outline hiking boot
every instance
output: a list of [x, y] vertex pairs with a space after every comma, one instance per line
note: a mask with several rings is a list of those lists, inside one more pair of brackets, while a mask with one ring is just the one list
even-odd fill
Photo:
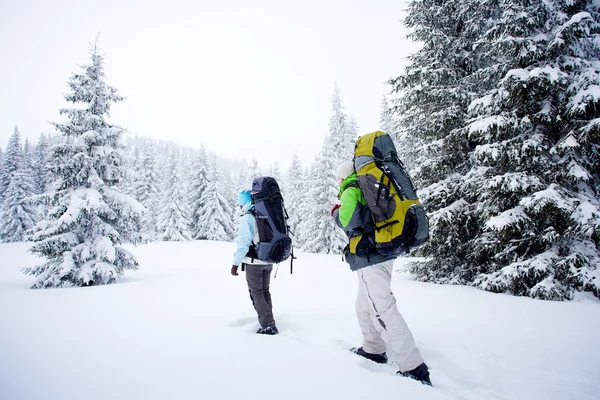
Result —
[[424, 385], [432, 386], [431, 379], [430, 381], [430, 376], [427, 365], [423, 363], [416, 368], [410, 371], [404, 372], [398, 371], [397, 374], [406, 377], [420, 381]]
[[359, 348], [351, 348], [350, 351], [356, 354], [375, 362], [381, 364], [386, 364], [388, 360], [387, 356], [385, 352], [380, 354], [368, 353], [361, 347]]
[[279, 333], [277, 328], [274, 326], [269, 326], [265, 328], [261, 328], [255, 333], [259, 334], [272, 335], [276, 335]]

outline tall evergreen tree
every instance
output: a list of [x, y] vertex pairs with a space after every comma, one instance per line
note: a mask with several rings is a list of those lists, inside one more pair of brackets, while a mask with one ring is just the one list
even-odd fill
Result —
[[151, 143], [147, 143], [142, 150], [141, 161], [137, 179], [136, 196], [139, 202], [144, 206], [146, 210], [143, 215], [141, 221], [141, 232], [144, 241], [151, 241], [155, 239], [157, 235], [157, 225], [158, 209], [160, 197], [160, 192], [159, 188], [160, 182], [157, 171], [155, 151]]
[[229, 220], [231, 223], [232, 228], [228, 238], [223, 240], [232, 240], [236, 237], [234, 226], [235, 223], [239, 222], [239, 215], [237, 203], [238, 199], [238, 193], [237, 186], [235, 181], [232, 176], [232, 170], [228, 170], [219, 174], [219, 178], [222, 182], [221, 186], [223, 191], [224, 196], [228, 204]]
[[337, 227], [330, 215], [330, 211], [337, 201], [339, 186], [333, 170], [338, 166], [333, 164], [334, 154], [333, 142], [328, 137], [323, 146], [314, 169], [314, 180], [309, 193], [309, 207], [303, 216], [308, 221], [303, 225], [304, 233], [302, 237], [304, 243], [303, 250], [314, 253], [340, 254], [348, 241], [342, 230]]
[[4, 163], [4, 153], [1, 145], [0, 148], [0, 205], [3, 199], [3, 198], [1, 190], [4, 184], [4, 180], [5, 178], [3, 173]]
[[527, 3], [506, 0], [498, 2], [498, 21], [486, 32], [481, 43], [481, 50], [491, 58], [487, 73], [494, 86], [471, 104], [472, 121], [469, 126], [469, 140], [475, 147], [472, 169], [469, 173], [479, 185], [477, 197], [470, 201], [480, 226], [461, 246], [472, 250], [461, 264], [471, 271], [468, 275], [457, 274], [457, 278], [485, 289], [547, 299], [559, 300], [572, 298], [575, 290], [592, 292], [600, 298], [600, 239], [599, 164], [600, 72], [600, 13], [593, 1], [540, 1]]
[[48, 168], [49, 158], [49, 143], [47, 137], [42, 133], [39, 138], [37, 146], [36, 146], [33, 164], [34, 174], [34, 182], [35, 192], [39, 194], [45, 193], [48, 189], [50, 184], [51, 178]]
[[395, 91], [404, 93], [396, 107], [403, 115], [404, 128], [416, 138], [418, 155], [416, 173], [426, 207], [430, 210], [431, 240], [423, 249], [430, 261], [413, 269], [421, 280], [470, 284], [489, 290], [548, 299], [572, 298], [574, 290], [587, 290], [598, 296], [599, 277], [592, 266], [599, 264], [597, 232], [599, 211], [597, 195], [598, 135], [597, 121], [598, 87], [598, 11], [591, 1], [560, 2], [556, 1], [521, 2], [504, 0], [480, 5], [471, 2], [434, 4], [430, 1], [412, 2], [409, 22], [415, 29], [415, 36], [426, 44], [413, 58], [405, 76], [393, 81]]
[[355, 139], [357, 127], [355, 121], [352, 127], [350, 121], [345, 113], [341, 100], [339, 87], [336, 83], [334, 89], [331, 101], [331, 112], [329, 124], [329, 146], [334, 150], [330, 155], [334, 157], [333, 162], [335, 166], [339, 165], [341, 162], [352, 158], [355, 143]]
[[23, 149], [23, 155], [25, 163], [25, 168], [30, 171], [29, 172], [32, 176], [34, 168], [35, 146], [31, 145], [31, 144], [28, 138], [25, 138]]
[[258, 163], [257, 159], [253, 158], [252, 161], [250, 168], [250, 179], [251, 181], [255, 178], [260, 176], [260, 171], [258, 167]]
[[395, 143], [398, 143], [399, 127], [388, 101], [387, 96], [383, 95], [381, 102], [381, 110], [379, 123], [380, 129], [385, 132], [391, 136]]
[[352, 158], [354, 153], [356, 140], [359, 135], [359, 126], [353, 114], [351, 114], [348, 119], [347, 132], [346, 136], [347, 140], [348, 147], [345, 151], [346, 154], [349, 154], [349, 158]]
[[287, 175], [287, 181], [285, 185], [284, 204], [289, 216], [288, 222], [287, 222], [293, 235], [294, 245], [299, 247], [303, 246], [300, 242], [300, 234], [299, 230], [300, 222], [303, 216], [302, 209], [303, 204], [306, 198], [306, 189], [304, 171], [297, 153], [294, 153]]
[[71, 91], [64, 96], [67, 101], [82, 106], [60, 109], [61, 114], [67, 114], [68, 122], [53, 124], [64, 137], [64, 142], [52, 147], [50, 168], [55, 182], [54, 190], [48, 193], [50, 208], [46, 218], [36, 225], [31, 252], [47, 259], [46, 263], [24, 270], [26, 274], [38, 277], [32, 288], [97, 285], [113, 283], [128, 269], [138, 269], [138, 263], [135, 257], [119, 245], [125, 237], [130, 236], [129, 227], [138, 218], [143, 208], [137, 201], [119, 192], [116, 188], [123, 176], [123, 159], [122, 128], [108, 123], [106, 119], [112, 104], [123, 100], [116, 90], [106, 84], [103, 68], [103, 58], [95, 42], [90, 53], [91, 64], [81, 67], [84, 72], [73, 75], [68, 83]]
[[14, 177], [16, 172], [24, 161], [24, 156], [20, 132], [17, 126], [15, 126], [13, 134], [10, 139], [4, 157], [4, 161], [0, 173], [0, 184], [2, 185], [0, 188], [0, 198], [4, 198], [4, 194]]
[[419, 190], [419, 196], [430, 218], [430, 240], [418, 250], [421, 254], [429, 257], [428, 262], [413, 269], [421, 279], [427, 279], [427, 267], [435, 263], [441, 266], [450, 262], [457, 262], [464, 255], [458, 245], [471, 228], [470, 220], [457, 217], [457, 211], [466, 204], [462, 183], [470, 165], [470, 148], [466, 132], [468, 106], [478, 89], [479, 82], [472, 78], [482, 63], [476, 49], [476, 42], [481, 36], [485, 22], [485, 18], [476, 18], [481, 5], [476, 2], [451, 0], [442, 2], [437, 0], [410, 1], [405, 23], [412, 31], [410, 38], [424, 44], [419, 51], [408, 58], [409, 63], [402, 75], [390, 81], [395, 98], [392, 108], [401, 128], [397, 141], [399, 158], [406, 162]]
[[178, 161], [178, 156], [174, 152], [170, 157], [170, 159], [163, 182], [162, 195], [162, 200], [160, 204], [160, 210], [157, 222], [157, 239], [165, 241], [184, 241], [191, 240], [191, 235], [189, 225], [189, 220], [190, 212], [187, 195], [181, 177], [181, 172]]
[[34, 193], [34, 187], [31, 175], [31, 170], [27, 169], [27, 164], [24, 158], [23, 158], [13, 176], [5, 193], [4, 200], [0, 208], [0, 240], [5, 243], [24, 241], [34, 226], [36, 221], [36, 211], [34, 206], [31, 202], [31, 197]]
[[280, 164], [276, 161], [272, 163], [270, 168], [269, 171], [269, 176], [273, 177], [274, 178], [279, 182], [283, 181], [282, 180], [281, 171], [279, 165]]
[[221, 175], [215, 163], [211, 162], [208, 165], [208, 171], [209, 181], [207, 186], [202, 195], [201, 201], [203, 205], [198, 212], [199, 216], [197, 228], [197, 235], [199, 239], [220, 240], [229, 241], [234, 233], [232, 218], [233, 211], [222, 190]]
[[193, 171], [191, 181], [189, 197], [189, 201], [191, 205], [191, 221], [192, 239], [200, 239], [201, 233], [199, 229], [200, 225], [199, 221], [201, 217], [200, 211], [203, 207], [202, 196], [209, 183], [208, 171], [207, 166], [208, 162], [205, 148], [203, 146], [197, 155], [193, 165]]

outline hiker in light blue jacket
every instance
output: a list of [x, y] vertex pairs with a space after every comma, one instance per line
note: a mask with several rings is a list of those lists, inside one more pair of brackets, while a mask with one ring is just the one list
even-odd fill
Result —
[[240, 191], [238, 198], [238, 204], [241, 210], [241, 214], [237, 239], [237, 248], [235, 252], [231, 272], [232, 276], [238, 276], [238, 268], [242, 264], [242, 270], [246, 270], [246, 278], [251, 299], [254, 307], [258, 315], [258, 319], [261, 327], [256, 333], [261, 334], [273, 335], [278, 333], [273, 316], [272, 308], [271, 295], [269, 289], [272, 265], [261, 261], [256, 257], [255, 244], [259, 241], [254, 212], [254, 207], [249, 190]]

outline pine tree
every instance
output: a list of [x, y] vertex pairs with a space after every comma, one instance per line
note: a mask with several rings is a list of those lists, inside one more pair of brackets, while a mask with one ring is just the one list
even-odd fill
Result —
[[477, 286], [489, 290], [554, 300], [571, 299], [575, 291], [588, 291], [600, 298], [600, 272], [596, 268], [600, 263], [600, 237], [596, 230], [600, 227], [599, 177], [600, 154], [596, 151], [599, 147], [600, 119], [600, 13], [592, 1], [554, 1], [525, 3], [505, 0], [498, 3], [500, 19], [484, 35], [480, 49], [492, 58], [486, 72], [495, 85], [471, 104], [472, 120], [469, 126], [469, 139], [474, 147], [474, 164], [469, 174], [480, 183], [477, 198], [471, 202], [480, 226], [462, 247], [471, 250], [462, 262], [471, 271], [467, 277], [459, 273], [457, 279], [472, 282]]
[[34, 187], [30, 171], [27, 167], [26, 159], [22, 159], [17, 169], [13, 172], [13, 176], [5, 193], [4, 200], [0, 209], [0, 238], [4, 243], [24, 241], [34, 226], [36, 221], [36, 212], [35, 208], [31, 202], [31, 197], [34, 193]]
[[392, 110], [387, 99], [387, 96], [383, 95], [381, 102], [381, 111], [379, 123], [380, 125], [380, 130], [390, 135], [390, 137], [394, 140], [395, 144], [399, 142], [399, 130], [398, 123], [395, 118]]
[[239, 190], [238, 192], [235, 182], [231, 175], [231, 171], [226, 171], [221, 173], [220, 178], [222, 182], [222, 189], [224, 193], [224, 196], [228, 204], [229, 214], [229, 221], [231, 221], [232, 227], [229, 237], [222, 240], [231, 240], [235, 239], [236, 235], [235, 234], [234, 223], [239, 222], [239, 215], [237, 203]]
[[202, 147], [196, 157], [194, 164], [189, 196], [189, 201], [191, 205], [191, 221], [192, 237], [195, 239], [200, 239], [201, 232], [199, 230], [200, 225], [199, 220], [201, 216], [200, 211], [203, 207], [202, 196], [207, 187], [209, 182], [208, 177], [208, 171], [207, 166], [208, 162], [205, 148]]
[[340, 91], [336, 83], [331, 102], [332, 107], [329, 124], [329, 146], [335, 151], [330, 154], [334, 157], [333, 165], [337, 166], [342, 162], [352, 158], [354, 149], [357, 127], [356, 123], [354, 120], [353, 127], [344, 111], [340, 95]]
[[304, 216], [307, 222], [303, 227], [304, 231], [302, 238], [304, 243], [303, 250], [314, 253], [341, 254], [348, 240], [342, 230], [338, 228], [330, 215], [330, 211], [337, 201], [339, 187], [334, 172], [334, 152], [333, 143], [328, 136], [316, 162], [317, 167], [313, 169], [314, 179], [309, 194], [309, 201], [310, 206]]
[[257, 177], [261, 176], [258, 166], [258, 162], [257, 159], [253, 158], [252, 161], [250, 168], [250, 179], [252, 180]]
[[45, 193], [48, 189], [50, 184], [51, 178], [48, 168], [49, 158], [49, 145], [48, 140], [44, 134], [41, 134], [38, 141], [35, 151], [33, 163], [34, 175], [34, 182], [35, 192], [39, 194]]
[[121, 141], [123, 129], [105, 121], [112, 103], [124, 100], [116, 90], [106, 84], [103, 68], [103, 59], [95, 42], [90, 53], [91, 64], [82, 67], [83, 72], [72, 76], [68, 83], [71, 91], [64, 96], [67, 101], [84, 106], [61, 109], [61, 114], [67, 114], [68, 122], [53, 124], [63, 136], [63, 142], [52, 148], [50, 169], [55, 183], [52, 192], [47, 193], [51, 207], [45, 219], [36, 225], [31, 252], [47, 259], [44, 264], [25, 269], [24, 273], [38, 277], [32, 288], [97, 285], [114, 283], [126, 269], [138, 269], [138, 263], [134, 256], [119, 245], [125, 237], [130, 236], [129, 228], [143, 210], [142, 206], [135, 200], [119, 192], [116, 188], [123, 176], [123, 145]]
[[34, 165], [34, 158], [35, 146], [32, 146], [28, 138], [26, 138], [24, 143], [23, 152], [23, 157], [25, 162], [24, 167], [29, 171], [30, 175], [33, 175]]
[[190, 211], [188, 203], [188, 198], [181, 177], [181, 171], [178, 164], [178, 157], [174, 152], [171, 156], [164, 180], [164, 185], [162, 189], [162, 200], [160, 206], [160, 211], [157, 222], [157, 239], [165, 241], [186, 241], [191, 240], [191, 235], [189, 225], [189, 219]]
[[17, 170], [24, 161], [24, 157], [20, 132], [17, 126], [15, 126], [13, 134], [10, 139], [4, 157], [4, 161], [0, 173], [0, 184], [3, 184], [0, 188], [0, 198], [4, 198], [4, 193], [12, 181]]
[[346, 137], [346, 142], [348, 146], [344, 153], [349, 155], [348, 159], [352, 158], [354, 153], [356, 140], [359, 135], [359, 126], [354, 116], [351, 114], [348, 121]]
[[[4, 153], [2, 148], [0, 145], [0, 188], [2, 188], [4, 184], [4, 180], [5, 178], [3, 173], [4, 163]], [[3, 200], [3, 196], [1, 190], [0, 192], [0, 204], [1, 204]]]
[[429, 1], [412, 2], [409, 22], [415, 30], [414, 37], [424, 42], [424, 49], [412, 57], [406, 74], [393, 82], [395, 91], [404, 93], [396, 109], [402, 113], [402, 125], [416, 140], [417, 182], [423, 189], [420, 193], [430, 214], [431, 240], [422, 250], [431, 260], [413, 269], [420, 280], [470, 284], [489, 290], [548, 299], [572, 298], [574, 290], [590, 291], [598, 297], [600, 276], [592, 268], [600, 262], [597, 231], [600, 213], [597, 194], [598, 149], [598, 97], [592, 94], [598, 90], [598, 12], [591, 1], [559, 2], [520, 2], [505, 0], [491, 3], [447, 2], [442, 5]]
[[293, 156], [287, 175], [287, 181], [285, 185], [284, 201], [285, 201], [284, 205], [288, 213], [289, 217], [287, 222], [293, 235], [294, 245], [299, 247], [303, 246], [300, 242], [300, 233], [299, 229], [301, 218], [304, 214], [302, 212], [302, 205], [307, 197], [306, 194], [305, 178], [301, 164], [297, 152]]
[[201, 239], [216, 240], [230, 240], [234, 233], [232, 218], [233, 211], [224, 194], [221, 187], [221, 175], [215, 164], [211, 162], [208, 165], [208, 170], [209, 182], [201, 197], [202, 208], [198, 212], [197, 238]]
[[305, 191], [303, 199], [298, 208], [298, 215], [302, 216], [294, 233], [294, 240], [297, 247], [306, 251], [306, 243], [311, 239], [316, 228], [316, 220], [309, 217], [315, 204], [316, 200], [312, 198], [313, 192], [312, 188], [314, 188], [317, 182], [317, 170], [319, 167], [318, 162], [320, 158], [320, 152], [310, 166], [307, 166], [304, 172], [304, 185]]
[[408, 58], [409, 63], [401, 77], [390, 80], [393, 95], [398, 96], [393, 102], [392, 109], [401, 128], [397, 140], [398, 155], [407, 165], [419, 191], [419, 197], [429, 215], [430, 223], [430, 240], [419, 249], [418, 253], [430, 257], [428, 263], [416, 265], [413, 269], [421, 279], [427, 279], [427, 269], [430, 264], [454, 262], [463, 256], [458, 246], [464, 235], [469, 234], [473, 222], [464, 217], [458, 219], [459, 211], [468, 204], [462, 184], [470, 167], [469, 146], [465, 125], [468, 118], [468, 105], [482, 83], [473, 78], [482, 63], [476, 49], [476, 41], [480, 38], [486, 19], [477, 16], [482, 5], [477, 2], [451, 0], [443, 2], [436, 0], [410, 1], [405, 24], [413, 30], [409, 37], [424, 44], [422, 49]]
[[279, 165], [280, 164], [276, 161], [272, 163], [270, 168], [269, 171], [269, 176], [274, 177], [277, 182], [281, 182], [282, 179]]
[[139, 179], [139, 174], [141, 159], [139, 146], [128, 147], [124, 155], [123, 176], [119, 183], [118, 187], [119, 191], [139, 201], [137, 197], [137, 183]]
[[154, 149], [151, 143], [147, 143], [142, 151], [140, 167], [139, 166], [136, 190], [136, 196], [138, 200], [146, 209], [141, 219], [141, 230], [143, 241], [151, 241], [155, 239], [157, 235], [157, 226], [158, 208], [160, 196], [160, 189], [159, 191], [160, 180], [157, 172]]

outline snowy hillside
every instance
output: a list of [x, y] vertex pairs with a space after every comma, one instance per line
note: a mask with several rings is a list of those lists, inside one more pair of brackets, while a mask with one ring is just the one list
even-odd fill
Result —
[[[252, 333], [258, 327], [243, 278], [228, 275], [233, 244], [217, 242], [158, 243], [132, 248], [142, 267], [114, 285], [67, 289], [29, 290], [34, 278], [23, 275], [18, 269], [36, 262], [26, 251], [29, 244], [0, 244], [0, 400], [137, 399], [307, 399], [473, 399], [597, 399], [600, 392], [600, 303], [593, 299], [571, 302], [549, 302], [489, 293], [465, 287], [435, 285], [411, 281], [405, 273], [398, 273], [393, 282], [394, 294], [430, 368], [434, 389], [395, 375], [391, 367], [377, 365], [348, 352], [346, 348], [361, 344], [361, 336], [354, 314], [356, 278], [337, 256], [300, 254], [292, 276], [288, 264], [282, 264], [272, 286], [275, 314], [281, 334], [270, 338]], [[397, 260], [396, 269], [402, 269], [403, 263]]]

